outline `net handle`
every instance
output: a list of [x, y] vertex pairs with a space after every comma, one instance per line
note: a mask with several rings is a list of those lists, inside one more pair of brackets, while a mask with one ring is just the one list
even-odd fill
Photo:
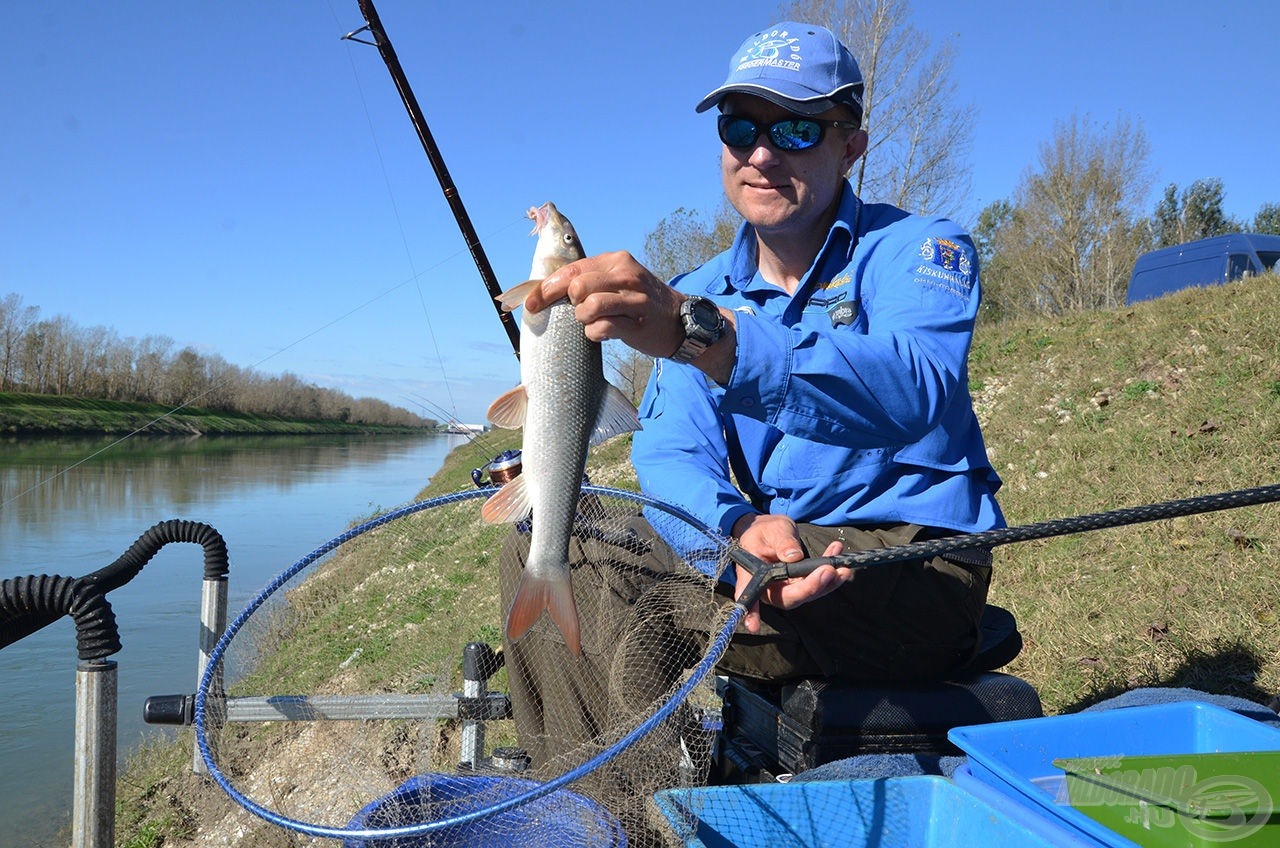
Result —
[[1003, 528], [827, 557], [814, 557], [791, 563], [767, 563], [735, 545], [731, 545], [728, 553], [731, 560], [746, 569], [752, 576], [736, 603], [747, 610], [758, 601], [766, 586], [774, 580], [806, 576], [821, 566], [850, 567], [888, 564], [934, 557], [960, 551], [995, 547], [1001, 545], [1227, 509], [1280, 501], [1280, 483], [1266, 486], [1175, 500], [1072, 517], [1055, 519], [1014, 527]]

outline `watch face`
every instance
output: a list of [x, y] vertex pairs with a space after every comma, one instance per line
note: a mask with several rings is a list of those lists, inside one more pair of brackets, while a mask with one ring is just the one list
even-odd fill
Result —
[[699, 327], [709, 331], [714, 331], [719, 325], [721, 318], [718, 309], [712, 301], [700, 298], [692, 304], [691, 311], [692, 317]]

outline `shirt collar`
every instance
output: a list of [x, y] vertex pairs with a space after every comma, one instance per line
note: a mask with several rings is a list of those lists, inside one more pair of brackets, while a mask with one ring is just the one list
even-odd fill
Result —
[[[806, 281], [812, 275], [814, 268], [822, 267], [833, 251], [842, 251], [846, 264], [851, 258], [858, 239], [857, 231], [862, 203], [855, 193], [850, 183], [846, 180], [843, 185], [837, 216], [820, 251], [804, 277]], [[750, 224], [744, 222], [739, 228], [730, 252], [730, 265], [723, 293], [733, 288], [741, 292], [751, 288], [754, 280], [756, 286], [769, 285], [757, 279], [756, 240], [754, 229]]]

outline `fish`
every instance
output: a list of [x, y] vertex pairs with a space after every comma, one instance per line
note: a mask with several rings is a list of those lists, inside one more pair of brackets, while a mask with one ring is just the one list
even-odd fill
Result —
[[[486, 500], [481, 517], [489, 523], [512, 523], [531, 518], [530, 545], [521, 580], [506, 617], [506, 636], [518, 641], [546, 611], [575, 656], [581, 656], [581, 630], [570, 579], [568, 554], [589, 447], [641, 426], [635, 409], [624, 393], [604, 378], [601, 344], [588, 339], [567, 297], [537, 312], [522, 311], [520, 338], [520, 385], [499, 397], [488, 409], [488, 419], [502, 428], [523, 428], [522, 472]], [[529, 279], [497, 297], [506, 311], [513, 311], [557, 269], [585, 256], [573, 224], [550, 202], [528, 211], [538, 238]]]

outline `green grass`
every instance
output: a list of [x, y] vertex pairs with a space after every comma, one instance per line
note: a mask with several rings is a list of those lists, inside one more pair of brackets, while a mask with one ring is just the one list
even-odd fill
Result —
[[189, 407], [176, 411], [159, 404], [104, 400], [24, 393], [0, 392], [0, 435], [57, 434], [182, 434], [296, 434], [400, 432], [421, 432], [423, 428], [346, 423], [334, 420], [295, 420], [266, 415], [257, 415]]
[[[1280, 395], [1273, 389], [1280, 374], [1280, 327], [1266, 316], [1280, 315], [1280, 287], [1274, 275], [1223, 287], [1192, 290], [1123, 309], [979, 328], [971, 368], [989, 450], [1005, 485], [999, 497], [1011, 525], [1280, 483]], [[1070, 711], [1135, 686], [1186, 685], [1265, 701], [1280, 688], [1280, 638], [1274, 625], [1280, 588], [1277, 572], [1276, 505], [1265, 505], [999, 548], [991, 600], [1015, 611], [1028, 645], [1010, 669], [1036, 684], [1049, 712]]]
[[[973, 392], [993, 462], [1005, 482], [999, 497], [1011, 525], [1016, 525], [1280, 482], [1280, 304], [1280, 284], [1268, 277], [1222, 287], [1194, 290], [1124, 309], [980, 327], [971, 358]], [[1026, 647], [1009, 669], [1037, 686], [1048, 714], [1070, 711], [1138, 686], [1186, 686], [1265, 701], [1280, 689], [1280, 541], [1275, 530], [1280, 507], [1265, 505], [998, 547], [991, 600], [1017, 614]], [[451, 691], [458, 686], [460, 651], [466, 640], [501, 642], [496, 604], [496, 554], [504, 531], [474, 521], [475, 500], [453, 517], [438, 509], [388, 525], [386, 530], [346, 546], [290, 599], [305, 612], [259, 671], [284, 688], [319, 686], [336, 663], [355, 656], [333, 685], [352, 691]], [[217, 790], [187, 774], [187, 748], [169, 759], [151, 752], [121, 780], [120, 844], [179, 846], [229, 806]], [[428, 497], [472, 488], [470, 471], [505, 448], [519, 446], [519, 433], [495, 431], [455, 450], [421, 495]], [[588, 470], [593, 482], [635, 490], [627, 437], [593, 451]], [[251, 827], [242, 844], [285, 844], [266, 827]]]

